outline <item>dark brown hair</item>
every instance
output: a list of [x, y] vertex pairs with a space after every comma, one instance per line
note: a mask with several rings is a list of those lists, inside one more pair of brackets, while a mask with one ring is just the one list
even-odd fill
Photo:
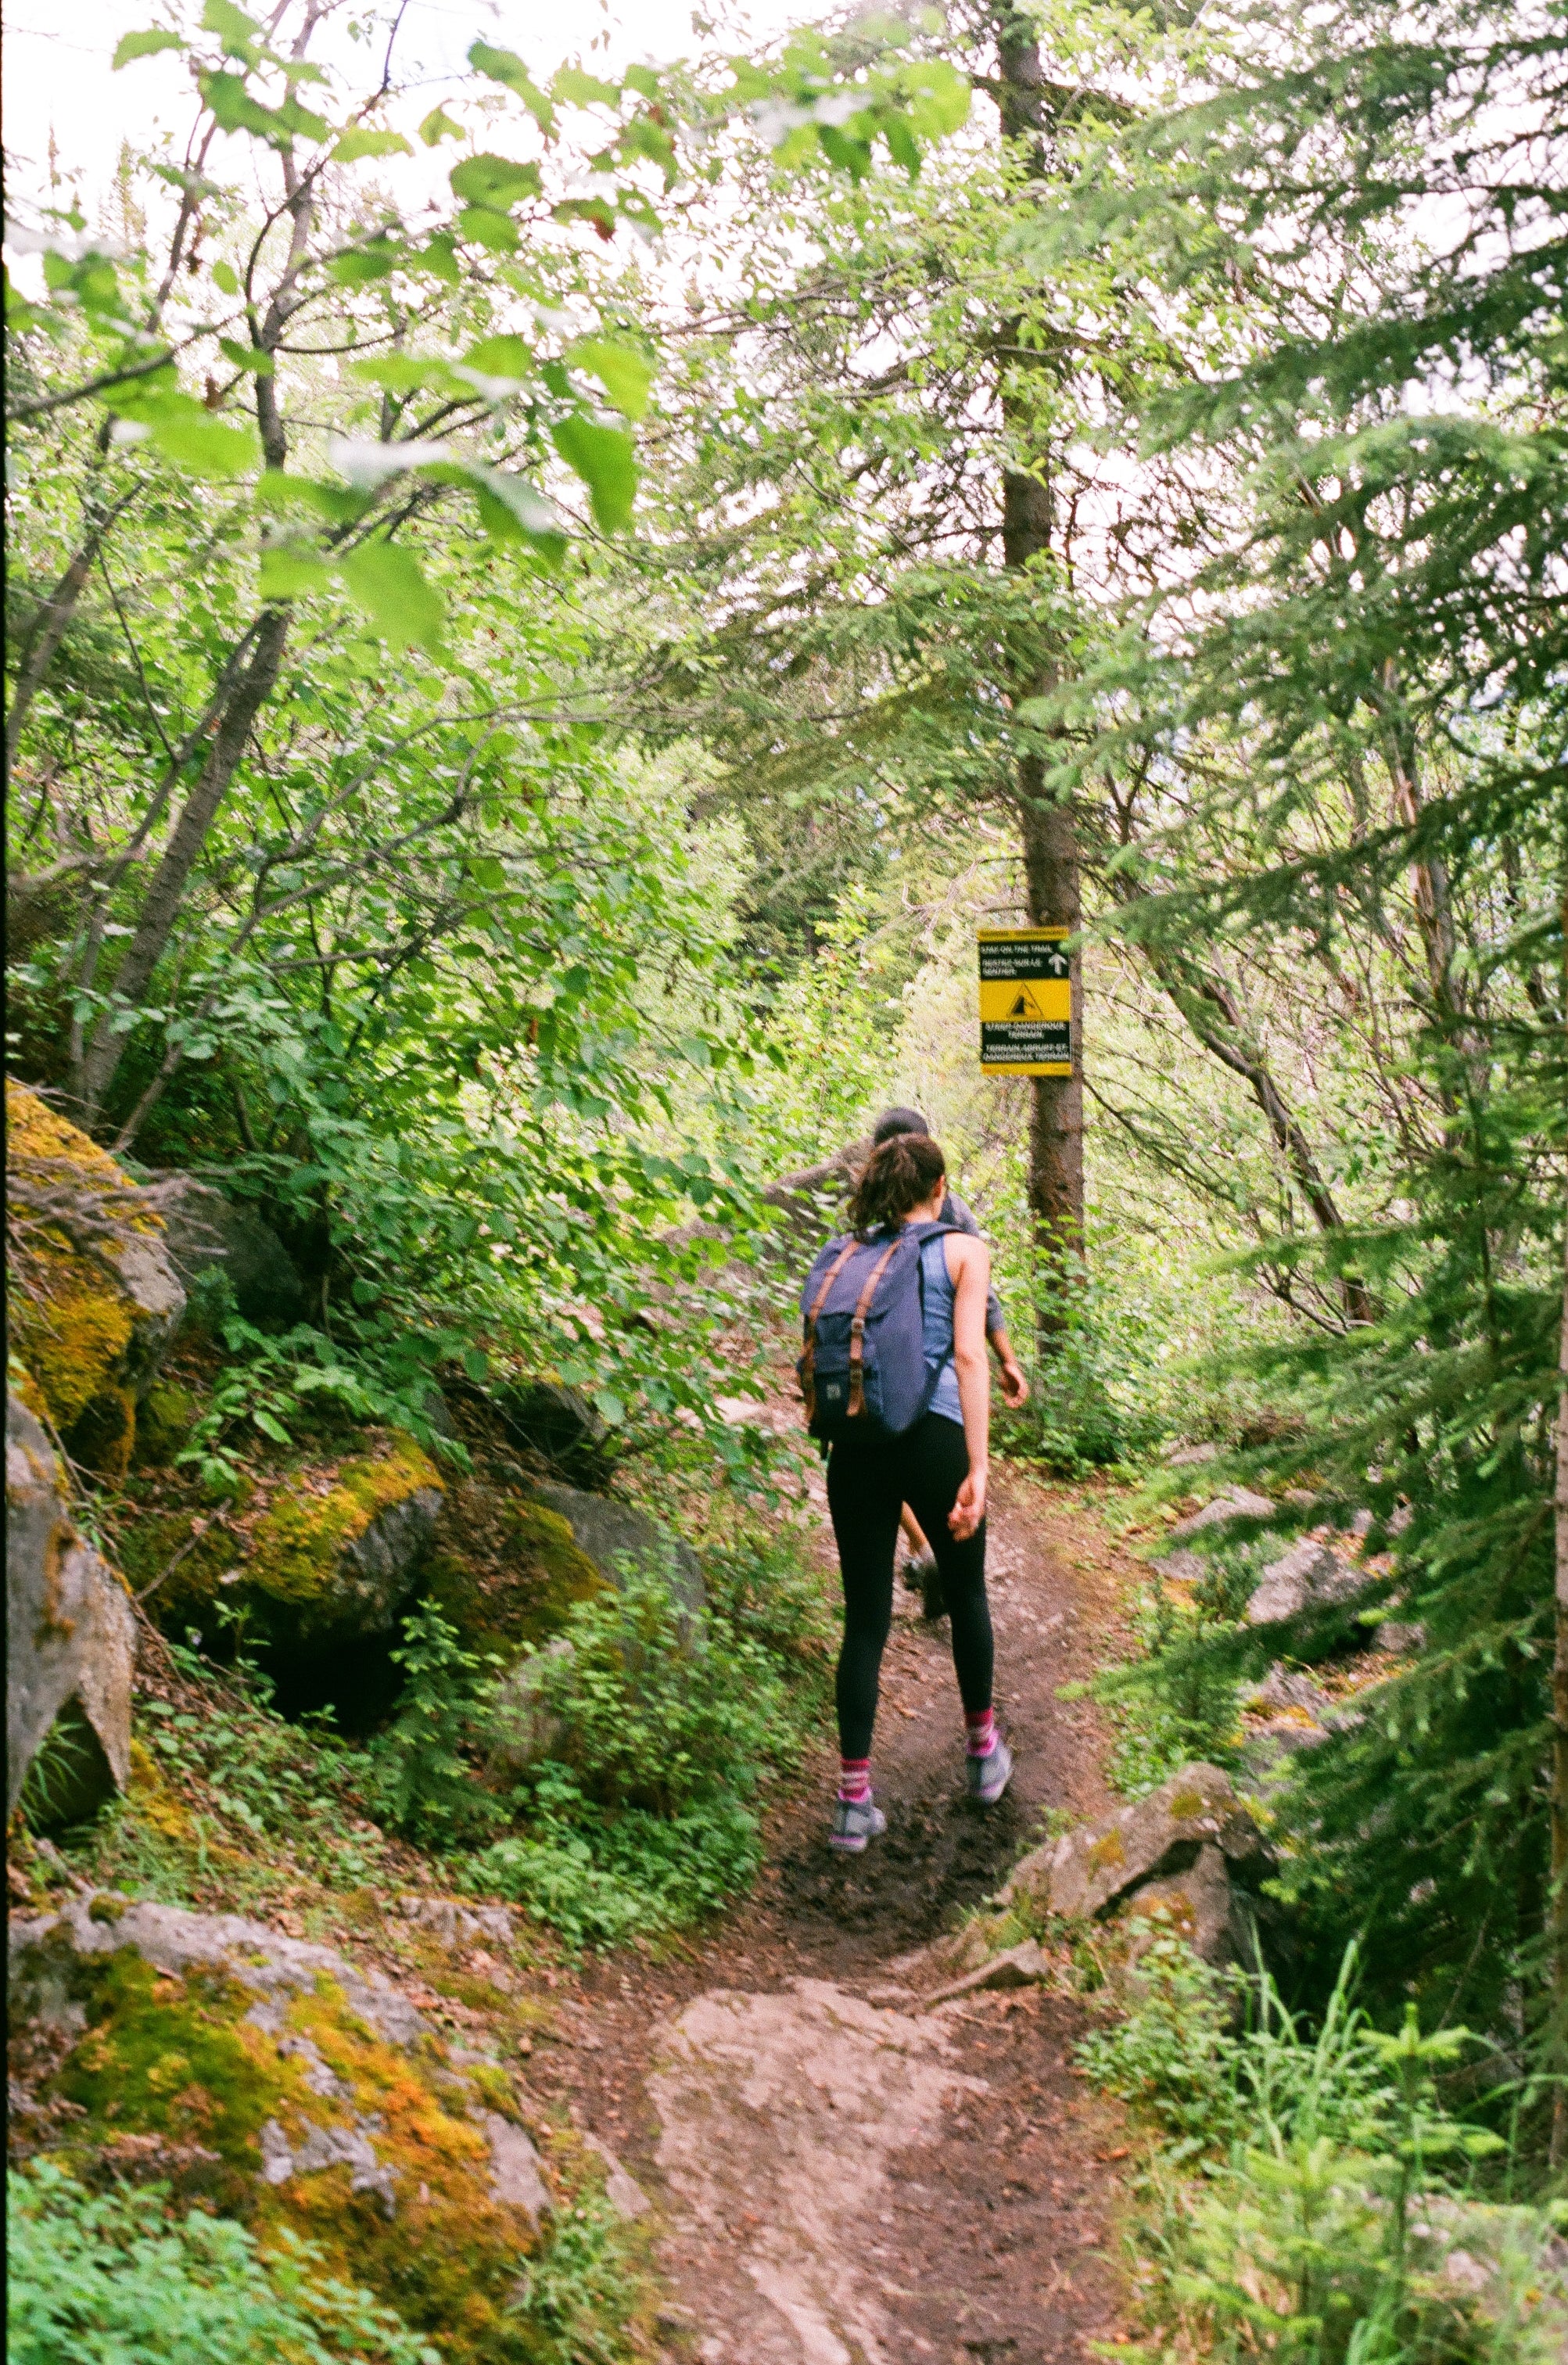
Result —
[[937, 1143], [926, 1135], [897, 1134], [876, 1147], [863, 1172], [850, 1204], [850, 1221], [857, 1231], [867, 1232], [880, 1225], [898, 1225], [912, 1208], [929, 1199], [946, 1171], [944, 1154]]

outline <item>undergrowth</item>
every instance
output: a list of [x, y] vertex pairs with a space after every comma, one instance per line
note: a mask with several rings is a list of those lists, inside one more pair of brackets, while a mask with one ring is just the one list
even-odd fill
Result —
[[1234, 2361], [1265, 2353], [1294, 2365], [1532, 2365], [1560, 2357], [1568, 2328], [1568, 2254], [1556, 2233], [1568, 2207], [1516, 2202], [1518, 2111], [1502, 2116], [1508, 2134], [1451, 2106], [1456, 2073], [1477, 2043], [1463, 2027], [1424, 2032], [1411, 2006], [1394, 2032], [1377, 2029], [1355, 2002], [1356, 1953], [1351, 1947], [1321, 2022], [1312, 2030], [1284, 2010], [1270, 1981], [1207, 1969], [1179, 1940], [1156, 1937], [1138, 1964], [1137, 2001], [1125, 2019], [1082, 2042], [1078, 2057], [1094, 2082], [1140, 2111], [1154, 2137], [1134, 2240], [1136, 2281], [1149, 2328], [1179, 2352]]
[[325, 2272], [314, 2247], [286, 2231], [263, 2252], [244, 2225], [196, 2209], [182, 2216], [172, 2213], [164, 2189], [155, 2186], [93, 2192], [55, 2163], [41, 2158], [7, 2176], [8, 2254], [7, 2356], [13, 2365], [438, 2365], [438, 2353], [366, 2292], [344, 2285]]
[[401, 1698], [386, 1726], [364, 1744], [343, 1739], [326, 1712], [290, 1721], [276, 1712], [266, 1676], [245, 1659], [219, 1673], [189, 1647], [169, 1643], [143, 1684], [132, 1786], [92, 1824], [55, 1834], [73, 1867], [98, 1883], [178, 1902], [256, 1910], [310, 1892], [325, 1903], [423, 1881], [518, 1902], [576, 1950], [666, 1935], [720, 1909], [751, 1884], [760, 1858], [759, 1794], [797, 1759], [820, 1708], [829, 1664], [822, 1587], [789, 1540], [756, 1529], [707, 1556], [708, 1600], [687, 1608], [664, 1576], [626, 1567], [621, 1585], [573, 1608], [555, 1646], [523, 1657], [533, 1710], [549, 1721], [552, 1742], [521, 1776], [503, 1778], [493, 1768], [503, 1687], [498, 1662], [469, 1651], [434, 1604], [417, 1605], [403, 1620]]

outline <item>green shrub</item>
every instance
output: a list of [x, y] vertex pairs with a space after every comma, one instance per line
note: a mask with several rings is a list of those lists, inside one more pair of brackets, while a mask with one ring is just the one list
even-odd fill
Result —
[[[1271, 1985], [1206, 1969], [1178, 1940], [1158, 1939], [1139, 1964], [1140, 2000], [1120, 2026], [1091, 2035], [1079, 2053], [1094, 2081], [1148, 2113], [1161, 2138], [1149, 2185], [1162, 2208], [1138, 2246], [1158, 2270], [1153, 2309], [1205, 2353], [1226, 2360], [1265, 2353], [1295, 2365], [1504, 2365], [1556, 2356], [1568, 2326], [1568, 2283], [1551, 2268], [1551, 2213], [1478, 2202], [1469, 2192], [1476, 2162], [1507, 2148], [1494, 2132], [1454, 2116], [1439, 2090], [1473, 2039], [1462, 2027], [1423, 2034], [1411, 2007], [1397, 2033], [1377, 2031], [1351, 2001], [1356, 1950], [1348, 1950], [1331, 2001], [1315, 2034], [1282, 2009]], [[1234, 2004], [1250, 1990], [1252, 2024], [1235, 2028]]]
[[575, 1606], [564, 1631], [568, 1651], [538, 1653], [537, 1701], [562, 1736], [560, 1759], [539, 1766], [514, 1796], [526, 1827], [493, 1842], [467, 1868], [470, 1884], [525, 1903], [575, 1945], [612, 1944], [634, 1934], [666, 1932], [716, 1910], [750, 1884], [761, 1855], [757, 1820], [751, 1802], [767, 1767], [792, 1748], [800, 1732], [778, 1663], [767, 1648], [713, 1610], [689, 1611], [660, 1576], [627, 1568], [622, 1588]]
[[616, 2365], [646, 2353], [646, 2344], [630, 2329], [639, 2300], [639, 2278], [627, 2258], [625, 2226], [611, 2204], [599, 2193], [581, 2195], [554, 2220], [551, 2242], [536, 2255], [522, 2262], [518, 2292], [518, 2314], [552, 2338], [554, 2353], [571, 2365]]
[[664, 1577], [628, 1566], [620, 1587], [574, 1606], [564, 1631], [571, 1649], [541, 1657], [538, 1699], [567, 1735], [566, 1755], [586, 1795], [603, 1804], [641, 1807], [667, 1817], [720, 1796], [750, 1795], [781, 1720], [782, 1677], [767, 1652], [712, 1613], [686, 1609]]
[[482, 1670], [496, 1662], [464, 1649], [456, 1630], [431, 1602], [417, 1607], [403, 1621], [403, 1642], [389, 1654], [405, 1673], [404, 1691], [394, 1721], [369, 1749], [370, 1792], [376, 1815], [407, 1835], [437, 1846], [472, 1837], [495, 1827], [502, 1810], [479, 1784], [460, 1748], [482, 1694]]
[[170, 2215], [167, 2192], [158, 2186], [94, 2194], [52, 2162], [39, 2159], [7, 2178], [9, 2236], [7, 2365], [337, 2365], [340, 2360], [383, 2360], [385, 2365], [438, 2365], [437, 2354], [370, 2295], [327, 2278], [311, 2246], [284, 2234], [277, 2247], [263, 2253], [243, 2225], [196, 2211], [182, 2218]]

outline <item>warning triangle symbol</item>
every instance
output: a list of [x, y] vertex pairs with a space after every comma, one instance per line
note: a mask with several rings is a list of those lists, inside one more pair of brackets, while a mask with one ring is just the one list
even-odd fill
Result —
[[1007, 1013], [1008, 1019], [1034, 1018], [1038, 1019], [1043, 1018], [1043, 1013], [1027, 989], [1021, 989]]

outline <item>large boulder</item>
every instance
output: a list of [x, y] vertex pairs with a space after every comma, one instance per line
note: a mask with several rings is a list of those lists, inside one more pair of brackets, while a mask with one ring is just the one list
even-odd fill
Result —
[[1309, 1538], [1301, 1540], [1265, 1567], [1246, 1608], [1246, 1620], [1253, 1626], [1284, 1622], [1308, 1610], [1336, 1607], [1357, 1598], [1377, 1581], [1374, 1573], [1355, 1566], [1339, 1558], [1326, 1543]]
[[137, 1402], [151, 1385], [186, 1306], [185, 1294], [166, 1250], [162, 1190], [140, 1187], [84, 1133], [51, 1110], [35, 1093], [6, 1081], [7, 1177], [19, 1243], [12, 1259], [11, 1344], [30, 1374], [41, 1405], [74, 1462], [116, 1477], [127, 1469], [134, 1442]]
[[504, 1658], [515, 1654], [521, 1645], [541, 1645], [562, 1630], [575, 1606], [605, 1591], [608, 1580], [577, 1541], [566, 1519], [545, 1504], [476, 1473], [449, 1477], [433, 1548], [424, 1574], [423, 1590], [459, 1631], [467, 1648]]
[[128, 1537], [128, 1560], [139, 1583], [156, 1586], [156, 1604], [165, 1621], [207, 1631], [215, 1601], [245, 1615], [248, 1632], [264, 1650], [290, 1661], [330, 1656], [346, 1643], [392, 1633], [399, 1610], [420, 1583], [445, 1488], [431, 1458], [408, 1437], [393, 1433], [370, 1440], [370, 1450], [346, 1461], [287, 1470], [238, 1517], [216, 1517], [199, 1529], [188, 1515], [151, 1518]]
[[[1232, 1911], [1232, 1889], [1255, 1889], [1271, 1861], [1257, 1824], [1221, 1769], [1200, 1762], [1186, 1765], [1152, 1793], [1033, 1851], [1019, 1862], [1002, 1893], [1005, 1902], [1066, 1919], [1102, 1920], [1122, 1910], [1138, 1915], [1145, 1908], [1171, 1920], [1205, 1949], [1207, 1960], [1229, 1960], [1239, 1933], [1241, 1911]], [[1222, 1877], [1226, 1895], [1220, 1911], [1219, 1882]]]
[[1278, 1508], [1270, 1498], [1236, 1485], [1209, 1502], [1197, 1512], [1175, 1524], [1169, 1532], [1171, 1541], [1182, 1542], [1193, 1536], [1242, 1521], [1251, 1522], [1268, 1519], [1277, 1515]]
[[172, 1264], [188, 1292], [205, 1272], [219, 1272], [229, 1283], [236, 1309], [245, 1320], [264, 1330], [285, 1330], [307, 1319], [308, 1306], [306, 1286], [276, 1232], [251, 1207], [230, 1201], [218, 1190], [187, 1175], [166, 1178], [165, 1230]]
[[38, 1419], [15, 1394], [8, 1394], [6, 1447], [7, 1544], [7, 1814], [16, 1807], [30, 1765], [64, 1710], [70, 1718], [73, 1747], [62, 1750], [60, 1769], [42, 1805], [53, 1819], [68, 1822], [91, 1810], [115, 1788], [125, 1788], [130, 1772], [130, 1698], [135, 1653], [135, 1620], [125, 1588], [96, 1551], [80, 1537], [71, 1519], [61, 1466]]
[[251, 1920], [99, 1894], [11, 1924], [11, 2023], [18, 2101], [12, 2124], [24, 2153], [45, 2144], [87, 2180], [110, 2175], [149, 2177], [249, 2225], [264, 2244], [288, 2231], [319, 2246], [333, 2274], [374, 2292], [462, 2365], [498, 2365], [517, 2356], [514, 2299], [521, 2258], [534, 2246], [552, 2195], [525, 2125], [526, 2098], [497, 2061], [443, 2039], [432, 2019], [383, 1974]]
[[540, 1501], [566, 1519], [577, 1545], [607, 1581], [619, 1586], [623, 1582], [623, 1563], [628, 1563], [639, 1573], [665, 1576], [681, 1605], [692, 1612], [702, 1608], [705, 1594], [700, 1564], [693, 1550], [644, 1511], [618, 1498], [587, 1493], [561, 1485], [543, 1483], [534, 1489]]

